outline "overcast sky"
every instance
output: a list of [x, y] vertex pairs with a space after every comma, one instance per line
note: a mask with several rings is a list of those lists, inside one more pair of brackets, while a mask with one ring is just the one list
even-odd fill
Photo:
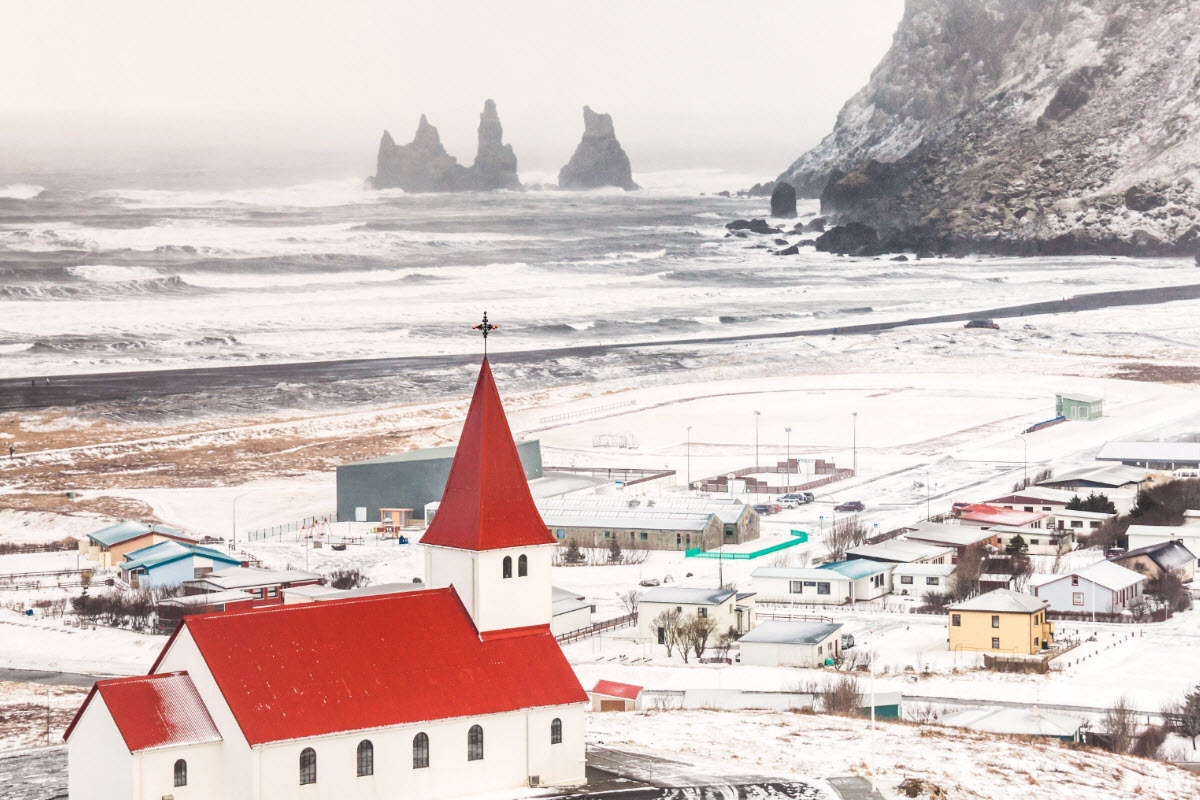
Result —
[[888, 46], [903, 9], [903, 0], [797, 0], [774, 2], [508, 0], [504, 2], [465, 2], [250, 0], [231, 2], [0, 0], [4, 23], [0, 35], [0, 158], [73, 166], [168, 153], [173, 157], [259, 154], [276, 159], [317, 150], [349, 172], [371, 173], [380, 132], [388, 127], [399, 142], [409, 141], [423, 111], [439, 129], [447, 149], [467, 164], [474, 158], [478, 114], [486, 97], [497, 100], [507, 142], [514, 145], [522, 170], [556, 170], [569, 157], [581, 134], [583, 104], [611, 114], [635, 170], [710, 166], [772, 176], [828, 132], [842, 103], [863, 84]]

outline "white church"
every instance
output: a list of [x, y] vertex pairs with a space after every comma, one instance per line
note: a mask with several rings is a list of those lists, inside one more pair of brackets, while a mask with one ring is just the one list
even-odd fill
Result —
[[253, 800], [438, 799], [531, 786], [580, 784], [585, 781], [584, 712], [588, 699], [550, 631], [552, 540], [533, 503], [490, 369], [484, 359], [438, 515], [424, 537], [427, 591], [185, 617], [146, 676], [100, 681], [92, 689], [67, 731], [70, 800]]

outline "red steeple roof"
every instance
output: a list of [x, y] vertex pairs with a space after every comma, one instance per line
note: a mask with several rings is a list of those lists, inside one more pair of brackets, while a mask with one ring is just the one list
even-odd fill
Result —
[[486, 357], [482, 364], [468, 413], [438, 510], [421, 543], [478, 551], [555, 543], [532, 500], [524, 470], [517, 452], [488, 362]]

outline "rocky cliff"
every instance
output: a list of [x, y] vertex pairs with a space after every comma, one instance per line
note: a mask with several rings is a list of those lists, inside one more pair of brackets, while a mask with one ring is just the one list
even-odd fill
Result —
[[1013, 252], [1190, 252], [1200, 244], [1200, 5], [1183, 0], [909, 0], [892, 46], [865, 86], [841, 109], [833, 132], [779, 176], [807, 197], [821, 196], [823, 212], [840, 221], [864, 221], [894, 243]]
[[422, 115], [413, 141], [406, 145], [397, 145], [389, 132], [384, 131], [377, 158], [377, 171], [372, 183], [377, 188], [400, 188], [408, 192], [432, 192], [504, 189], [521, 189], [517, 171], [517, 160], [511, 146], [502, 143], [502, 129], [494, 101], [489, 98], [483, 108], [478, 134], [478, 149], [474, 164], [469, 168], [461, 165], [443, 147], [437, 129]]
[[582, 139], [570, 160], [559, 172], [559, 187], [569, 189], [587, 189], [605, 186], [615, 186], [628, 190], [634, 190], [639, 188], [632, 178], [630, 161], [616, 137], [612, 119], [609, 114], [597, 114], [585, 105], [583, 110], [585, 127]]

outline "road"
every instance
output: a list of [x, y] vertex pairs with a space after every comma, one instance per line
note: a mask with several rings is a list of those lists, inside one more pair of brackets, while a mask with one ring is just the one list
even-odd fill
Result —
[[67, 800], [67, 754], [65, 745], [0, 754], [0, 800]]
[[[30, 376], [0, 380], [0, 410], [44, 408], [231, 389], [265, 388], [283, 383], [315, 383], [374, 378], [473, 364], [479, 359], [476, 353], [247, 365], [54, 376]], [[596, 357], [630, 349], [706, 345], [813, 336], [866, 334], [913, 326], [987, 318], [998, 319], [1073, 312], [1128, 305], [1147, 305], [1200, 298], [1200, 284], [1081, 294], [1065, 299], [889, 321], [768, 333], [575, 346], [502, 352], [494, 355], [508, 364], [533, 364], [567, 358]]]

